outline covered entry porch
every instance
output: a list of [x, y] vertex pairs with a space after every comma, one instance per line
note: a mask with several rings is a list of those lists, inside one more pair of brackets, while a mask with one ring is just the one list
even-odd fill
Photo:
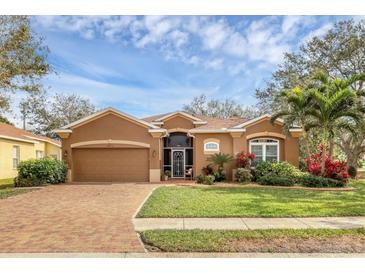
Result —
[[190, 179], [195, 176], [194, 171], [194, 142], [193, 137], [189, 136], [189, 134], [185, 132], [171, 132], [167, 136], [163, 138], [163, 149], [162, 170], [164, 175], [169, 174], [169, 177], [176, 180], [189, 178]]

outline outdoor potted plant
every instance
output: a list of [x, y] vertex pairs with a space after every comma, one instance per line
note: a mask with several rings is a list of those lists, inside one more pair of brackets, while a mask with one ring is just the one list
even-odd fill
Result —
[[171, 176], [171, 171], [169, 170], [165, 170], [164, 175], [164, 181], [167, 181]]

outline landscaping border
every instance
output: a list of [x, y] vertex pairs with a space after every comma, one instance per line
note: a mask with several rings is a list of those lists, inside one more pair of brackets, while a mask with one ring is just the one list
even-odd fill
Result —
[[332, 188], [328, 187], [324, 188], [307, 187], [299, 186], [282, 186], [262, 185], [253, 183], [243, 184], [231, 182], [223, 183], [216, 183], [212, 185], [206, 185], [198, 184], [194, 182], [195, 183], [181, 183], [169, 185], [165, 185], [168, 186], [185, 186], [206, 187], [218, 187], [216, 188], [223, 187], [221, 188], [227, 187], [248, 188], [279, 189], [287, 189], [300, 190], [321, 191], [352, 191], [356, 189], [357, 188], [351, 187], [344, 187]]

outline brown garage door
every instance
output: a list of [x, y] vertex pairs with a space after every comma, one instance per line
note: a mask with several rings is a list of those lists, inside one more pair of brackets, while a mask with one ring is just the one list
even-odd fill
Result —
[[79, 148], [72, 150], [74, 167], [73, 172], [74, 181], [103, 182], [139, 182], [148, 181], [149, 166], [148, 162], [148, 149], [124, 148]]

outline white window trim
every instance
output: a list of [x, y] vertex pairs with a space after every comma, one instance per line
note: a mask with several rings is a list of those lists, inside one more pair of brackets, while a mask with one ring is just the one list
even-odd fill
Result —
[[[44, 151], [42, 150], [36, 150], [36, 158], [37, 160], [45, 158], [44, 157]], [[38, 154], [41, 154], [41, 157], [38, 157]]]
[[[209, 141], [209, 142], [204, 143], [204, 151], [207, 152], [218, 152], [220, 151], [220, 147], [218, 142]], [[217, 146], [218, 147], [213, 149], [211, 148], [207, 148], [207, 144], [208, 146], [209, 144], [213, 144]]]
[[[18, 166], [20, 162], [20, 146], [16, 145], [13, 145], [12, 150], [12, 167], [13, 169], [17, 169]], [[15, 167], [14, 164], [14, 159], [17, 159], [17, 164]], [[16, 149], [16, 158], [14, 158], [14, 149]]]
[[[280, 141], [276, 139], [268, 138], [256, 138], [249, 141], [249, 151], [251, 154], [252, 150], [251, 148], [252, 146], [253, 145], [260, 145], [264, 148], [261, 150], [263, 151], [262, 155], [263, 161], [266, 161], [266, 146], [269, 145], [277, 144], [277, 162], [281, 161], [280, 160]], [[260, 140], [263, 139], [275, 141], [275, 143], [269, 142], [255, 142], [253, 141]]]

